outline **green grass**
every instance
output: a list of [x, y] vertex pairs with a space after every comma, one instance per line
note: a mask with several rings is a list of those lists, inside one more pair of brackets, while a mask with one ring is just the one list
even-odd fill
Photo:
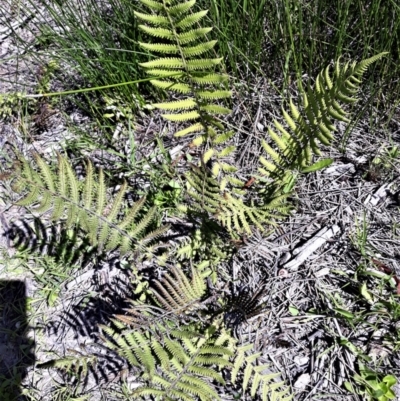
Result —
[[379, 97], [386, 93], [386, 105], [398, 101], [397, 96], [399, 86], [397, 78], [400, 72], [400, 66], [398, 62], [400, 51], [400, 6], [396, 1], [368, 0], [339, 0], [329, 1], [285, 0], [281, 1], [267, 0], [243, 0], [239, 1], [201, 0], [198, 4], [203, 8], [210, 8], [209, 16], [215, 27], [213, 34], [217, 36], [219, 43], [219, 54], [225, 55], [227, 67], [234, 75], [250, 79], [255, 75], [263, 74], [273, 81], [284, 79], [285, 86], [304, 75], [315, 76], [321, 67], [343, 55], [347, 58], [359, 60], [384, 51], [390, 51], [390, 57], [375, 66], [370, 73], [369, 90], [378, 92]]
[[[378, 102], [382, 102], [383, 110], [390, 116], [392, 108], [398, 103], [400, 65], [398, 61], [400, 52], [400, 6], [395, 0], [320, 0], [311, 2], [306, 0], [198, 0], [196, 9], [209, 9], [208, 22], [215, 28], [209, 35], [218, 40], [217, 53], [225, 57], [226, 66], [234, 81], [244, 79], [249, 85], [260, 76], [264, 76], [284, 89], [303, 76], [315, 76], [321, 68], [342, 55], [346, 58], [358, 60], [389, 50], [390, 56], [372, 68], [365, 88]], [[41, 24], [40, 34], [34, 45], [27, 45], [24, 39], [20, 37], [20, 47], [44, 62], [45, 55], [51, 50], [53, 58], [66, 62], [70, 67], [69, 75], [79, 76], [79, 79], [66, 78], [65, 69], [61, 70], [63, 82], [69, 84], [70, 89], [104, 86], [127, 82], [146, 77], [139, 63], [148, 60], [148, 56], [139, 47], [137, 42], [142, 37], [133, 11], [142, 7], [139, 1], [111, 0], [106, 4], [93, 0], [78, 0], [79, 12], [73, 0], [58, 1], [44, 0], [46, 11], [55, 21], [58, 27], [50, 24]], [[135, 111], [144, 105], [143, 96], [156, 95], [153, 89], [146, 84], [121, 86], [100, 92]], [[85, 106], [90, 114], [104, 114], [104, 100], [94, 96], [88, 98]], [[46, 18], [33, 1], [29, 0], [30, 8], [34, 13]]]
[[[145, 77], [138, 65], [141, 61], [147, 60], [147, 55], [139, 50], [137, 43], [140, 35], [133, 12], [138, 9], [138, 4], [125, 0], [111, 0], [106, 3], [90, 0], [81, 0], [77, 2], [72, 0], [60, 1], [45, 0], [39, 7], [34, 1], [28, 0], [29, 5], [24, 12], [36, 14], [42, 21], [52, 20], [56, 23], [39, 23], [36, 27], [40, 31], [34, 43], [27, 43], [16, 31], [16, 36], [19, 41], [20, 49], [36, 59], [42, 65], [46, 65], [49, 52], [52, 59], [63, 64], [56, 76], [62, 80], [66, 90], [113, 85], [136, 80]], [[142, 94], [146, 92], [146, 87], [141, 87], [139, 92], [138, 84], [115, 87], [106, 91], [102, 91], [100, 95], [107, 95], [136, 110], [144, 103]], [[88, 98], [89, 102], [97, 102], [96, 106], [92, 105], [92, 112], [101, 111], [99, 103], [104, 103], [99, 96]]]

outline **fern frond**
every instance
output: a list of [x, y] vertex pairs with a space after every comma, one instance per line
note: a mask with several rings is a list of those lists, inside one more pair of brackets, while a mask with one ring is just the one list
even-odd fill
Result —
[[171, 270], [172, 275], [167, 274], [161, 282], [157, 281], [156, 285], [158, 289], [154, 294], [158, 301], [166, 310], [170, 310], [176, 313], [181, 313], [199, 308], [199, 304], [198, 302], [203, 296], [206, 290], [206, 286], [205, 281], [197, 270], [192, 269], [191, 273], [192, 277], [190, 281], [180, 269], [173, 267]]
[[268, 369], [268, 365], [263, 365], [259, 366], [255, 364], [262, 353], [249, 354], [253, 347], [252, 343], [239, 347], [238, 347], [231, 374], [231, 380], [234, 385], [237, 382], [240, 370], [244, 369], [241, 381], [243, 391], [249, 390], [249, 385], [251, 382], [250, 395], [254, 398], [259, 392], [263, 401], [275, 400], [278, 401], [289, 401], [293, 399], [293, 395], [290, 394], [289, 388], [285, 387], [284, 382], [276, 382], [275, 379], [280, 375], [277, 373], [270, 372], [264, 373]]
[[[165, 119], [175, 122], [194, 121], [194, 124], [178, 131], [174, 136], [181, 137], [194, 132], [203, 132], [193, 140], [189, 146], [200, 146], [206, 143], [211, 145], [210, 150], [202, 157], [203, 161], [208, 161], [214, 154], [223, 157], [230, 152], [226, 150], [219, 150], [215, 148], [222, 143], [224, 139], [228, 140], [231, 135], [219, 136], [219, 142], [214, 143], [212, 139], [221, 133], [214, 130], [213, 126], [220, 130], [225, 128], [212, 115], [229, 114], [231, 110], [218, 104], [209, 103], [213, 100], [225, 99], [231, 97], [231, 92], [220, 88], [220, 84], [226, 83], [228, 76], [214, 72], [215, 68], [222, 63], [222, 58], [204, 58], [203, 55], [215, 47], [217, 40], [206, 40], [206, 34], [210, 32], [213, 28], [192, 28], [206, 16], [207, 10], [191, 13], [187, 11], [196, 3], [191, 1], [186, 3], [163, 3], [163, 8], [148, 6], [155, 13], [149, 16], [138, 13], [137, 17], [153, 26], [142, 25], [141, 29], [151, 36], [165, 39], [168, 43], [164, 44], [139, 42], [142, 47], [153, 52], [170, 54], [175, 57], [162, 57], [140, 64], [149, 75], [158, 75], [157, 79], [150, 81], [159, 88], [190, 95], [187, 99], [153, 104], [153, 106], [162, 110], [185, 110], [184, 112], [175, 114], [162, 114]], [[166, 80], [162, 79], [175, 71], [182, 71], [182, 75]], [[165, 24], [168, 19], [169, 25]], [[191, 45], [192, 41], [197, 43]]]
[[[130, 322], [137, 320], [128, 316], [135, 313], [133, 309], [127, 311], [128, 315], [116, 315], [114, 321], [115, 329], [102, 326], [103, 340], [106, 346], [127, 360], [140, 376], [143, 384], [130, 395], [134, 399], [146, 396], [157, 396], [163, 399], [176, 400], [218, 400], [219, 396], [211, 380], [224, 384], [224, 380], [216, 368], [220, 369], [233, 366], [229, 359], [233, 354], [229, 347], [229, 343], [226, 337], [214, 337], [215, 328], [210, 328], [200, 333], [193, 324], [179, 327], [171, 321], [164, 321], [162, 325], [150, 322], [148, 327], [134, 325], [132, 330]], [[160, 370], [154, 370], [156, 365], [164, 367]]]
[[[144, 198], [135, 203], [131, 210], [126, 211], [124, 199], [128, 184], [123, 183], [114, 199], [107, 203], [106, 188], [104, 174], [100, 169], [98, 179], [95, 179], [92, 163], [88, 160], [86, 178], [82, 181], [78, 180], [68, 160], [58, 154], [58, 173], [53, 172], [41, 157], [35, 156], [38, 167], [37, 171], [25, 161], [22, 162], [23, 169], [14, 173], [18, 185], [15, 186], [19, 193], [26, 193], [16, 204], [23, 206], [31, 206], [33, 211], [43, 213], [52, 210], [51, 219], [55, 221], [63, 219], [67, 228], [76, 228], [85, 232], [91, 245], [98, 247], [100, 251], [118, 249], [124, 254], [132, 251], [136, 246], [140, 246], [140, 242], [145, 236], [148, 243], [154, 237], [145, 235], [145, 231], [155, 216], [155, 209], [151, 208], [148, 212], [144, 214], [139, 222], [135, 221], [144, 204]], [[163, 232], [161, 228], [158, 233]]]
[[51, 360], [43, 363], [39, 363], [35, 366], [40, 369], [58, 369], [63, 371], [68, 374], [79, 378], [79, 380], [82, 384], [86, 382], [90, 370], [95, 370], [98, 363], [98, 357], [95, 355], [86, 355], [80, 352], [72, 350], [68, 351], [73, 352], [74, 356], [66, 356], [62, 358], [58, 359]]
[[382, 53], [357, 63], [340, 65], [339, 60], [335, 63], [333, 77], [328, 66], [317, 77], [313, 89], [309, 81], [306, 90], [303, 94], [303, 102], [300, 108], [296, 107], [293, 101], [289, 102], [290, 113], [283, 109], [283, 115], [287, 129], [277, 121], [273, 121], [277, 131], [270, 128], [268, 129], [269, 137], [274, 141], [272, 145], [263, 140], [262, 145], [268, 157], [261, 156], [259, 161], [267, 169], [259, 168], [260, 173], [274, 179], [277, 185], [286, 185], [284, 178], [288, 171], [312, 172], [327, 165], [326, 162], [320, 163], [312, 163], [312, 155], [321, 155], [321, 144], [327, 146], [331, 144], [334, 138], [332, 134], [335, 130], [334, 119], [348, 123], [350, 120], [347, 112], [339, 102], [346, 104], [351, 104], [357, 101], [356, 94], [361, 83], [362, 76], [370, 65], [385, 55], [387, 53]]
[[[269, 204], [248, 205], [241, 199], [222, 189], [217, 180], [197, 167], [193, 166], [191, 173], [185, 177], [190, 185], [188, 194], [194, 201], [190, 207], [202, 213], [206, 211], [224, 227], [230, 232], [251, 233], [251, 229], [250, 225], [255, 225], [262, 230], [262, 224], [271, 222], [273, 218], [280, 218], [289, 212], [285, 204], [288, 193], [276, 198], [271, 195]], [[227, 175], [226, 179], [230, 181], [233, 185], [244, 186], [243, 182]]]

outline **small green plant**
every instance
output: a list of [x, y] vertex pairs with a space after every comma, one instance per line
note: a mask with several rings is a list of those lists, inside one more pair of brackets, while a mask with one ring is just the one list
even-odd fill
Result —
[[220, 400], [216, 385], [227, 385], [222, 375], [222, 370], [231, 370], [231, 383], [236, 384], [240, 376], [240, 385], [243, 391], [249, 390], [253, 397], [259, 392], [263, 401], [272, 400], [288, 401], [293, 399], [283, 381], [274, 381], [280, 374], [269, 372], [267, 365], [257, 365], [257, 361], [261, 353], [252, 353], [252, 345], [239, 347], [224, 326], [222, 316], [224, 308], [214, 311], [207, 307], [207, 303], [217, 301], [209, 296], [205, 278], [210, 272], [200, 265], [192, 268], [188, 277], [181, 269], [173, 266], [161, 281], [156, 282], [152, 294], [152, 302], [133, 302], [133, 307], [123, 315], [116, 315], [113, 321], [114, 327], [102, 326], [105, 344], [112, 350], [127, 360], [131, 367], [139, 376], [142, 384], [129, 395], [134, 399], [142, 399], [145, 395], [163, 399], [193, 401], [198, 400], [205, 401]]
[[[185, 2], [161, 0], [157, 1], [140, 0], [152, 13], [134, 12], [143, 23], [138, 27], [154, 39], [156, 43], [140, 42], [140, 47], [163, 56], [141, 64], [148, 75], [156, 77], [150, 81], [155, 87], [169, 91], [172, 97], [179, 93], [183, 99], [153, 104], [152, 106], [166, 112], [162, 116], [167, 120], [188, 125], [175, 133], [175, 137], [191, 138], [190, 146], [200, 148], [200, 161], [186, 177], [189, 187], [188, 193], [194, 200], [192, 207], [197, 210], [206, 211], [230, 232], [251, 233], [250, 225], [260, 226], [271, 221], [271, 217], [285, 216], [291, 207], [285, 202], [294, 186], [299, 173], [312, 173], [331, 164], [332, 159], [313, 160], [314, 156], [321, 156], [321, 145], [331, 145], [335, 128], [334, 121], [350, 122], [347, 112], [341, 104], [352, 104], [358, 101], [356, 97], [363, 75], [371, 64], [383, 57], [385, 52], [359, 62], [342, 64], [337, 60], [331, 75], [329, 66], [319, 73], [313, 89], [311, 81], [307, 82], [307, 90], [302, 90], [303, 100], [301, 107], [297, 107], [293, 101], [289, 101], [289, 111], [283, 110], [286, 127], [274, 120], [275, 130], [268, 128], [269, 137], [261, 142], [265, 155], [259, 158], [262, 188], [257, 195], [263, 200], [256, 202], [245, 192], [245, 182], [234, 175], [236, 169], [229, 161], [236, 149], [231, 140], [235, 134], [234, 130], [227, 131], [215, 115], [227, 114], [230, 110], [220, 104], [221, 100], [231, 97], [231, 93], [224, 88], [227, 84], [227, 76], [215, 72], [223, 59], [208, 56], [217, 42], [208, 40], [207, 35], [213, 28], [196, 28], [206, 15], [206, 10], [190, 14], [190, 10], [197, 1]], [[191, 209], [183, 205], [182, 210], [187, 212]]]
[[34, 206], [32, 211], [38, 213], [52, 211], [50, 217], [52, 221], [63, 221], [67, 229], [78, 229], [84, 232], [90, 244], [100, 252], [118, 249], [122, 255], [134, 254], [136, 249], [141, 251], [145, 250], [145, 244], [149, 244], [159, 236], [166, 231], [167, 227], [160, 227], [149, 233], [147, 229], [156, 216], [156, 207], [149, 209], [147, 213], [141, 213], [146, 198], [139, 199], [131, 208], [127, 208], [124, 197], [127, 190], [127, 183], [123, 182], [115, 198], [111, 200], [108, 199], [104, 172], [100, 169], [98, 177], [96, 176], [91, 162], [87, 161], [85, 181], [81, 182], [77, 177], [68, 160], [58, 154], [58, 173], [53, 172], [44, 160], [36, 154], [37, 171], [22, 157], [14, 164], [14, 170], [5, 174], [3, 178], [12, 180], [12, 189], [23, 196], [16, 204], [27, 207]]
[[51, 81], [54, 76], [54, 74], [60, 67], [56, 60], [51, 60], [42, 67], [39, 68], [38, 75], [38, 93], [41, 94], [47, 93], [51, 91]]
[[1, 119], [5, 119], [6, 117], [10, 117], [16, 110], [20, 110], [22, 106], [23, 102], [27, 102], [24, 99], [24, 95], [25, 94], [17, 92], [19, 93], [9, 94], [1, 94], [0, 92], [0, 117]]
[[352, 393], [362, 395], [365, 400], [386, 401], [396, 399], [396, 395], [392, 389], [397, 382], [396, 378], [392, 375], [381, 375], [367, 368], [361, 363], [359, 363], [359, 374], [354, 375], [354, 380], [357, 387], [355, 387], [352, 383], [348, 382], [345, 383], [345, 387]]

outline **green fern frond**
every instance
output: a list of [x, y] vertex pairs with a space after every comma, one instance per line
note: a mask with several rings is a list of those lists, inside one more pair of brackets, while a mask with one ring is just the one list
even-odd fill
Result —
[[95, 355], [87, 355], [75, 350], [68, 350], [75, 355], [73, 356], [68, 356], [58, 359], [51, 360], [46, 362], [39, 363], [35, 366], [40, 369], [58, 369], [63, 371], [70, 375], [74, 375], [78, 377], [81, 382], [85, 382], [89, 373], [90, 368], [91, 369], [95, 370], [98, 363], [98, 357]]
[[303, 94], [302, 108], [297, 108], [291, 99], [289, 103], [290, 112], [283, 110], [283, 115], [287, 129], [277, 121], [273, 121], [277, 131], [269, 128], [268, 131], [272, 144], [262, 141], [262, 145], [268, 157], [263, 156], [259, 159], [264, 168], [259, 169], [260, 173], [272, 178], [279, 185], [279, 181], [283, 186], [287, 184], [283, 178], [289, 171], [311, 172], [328, 165], [326, 161], [320, 164], [312, 163], [312, 155], [321, 155], [321, 145], [330, 146], [333, 140], [334, 120], [350, 122], [347, 111], [338, 103], [351, 104], [357, 101], [356, 95], [362, 80], [362, 76], [370, 65], [385, 55], [387, 53], [382, 53], [357, 63], [340, 65], [339, 60], [335, 63], [333, 77], [328, 66], [318, 75], [313, 89], [309, 81], [306, 90]]
[[244, 369], [241, 380], [243, 392], [249, 390], [249, 385], [251, 382], [250, 395], [254, 398], [258, 392], [261, 396], [262, 401], [276, 400], [277, 401], [289, 401], [293, 399], [293, 395], [290, 392], [289, 388], [284, 385], [284, 382], [276, 382], [275, 380], [280, 374], [271, 372], [267, 373], [262, 373], [268, 370], [268, 365], [262, 365], [260, 366], [255, 364], [262, 353], [249, 354], [253, 347], [252, 343], [244, 346], [238, 347], [231, 374], [231, 380], [234, 385], [237, 382], [240, 370]]
[[181, 270], [175, 267], [171, 267], [171, 274], [167, 274], [161, 282], [157, 281], [156, 285], [158, 289], [154, 294], [159, 303], [167, 310], [177, 313], [181, 313], [200, 308], [199, 307], [199, 301], [203, 296], [205, 294], [206, 288], [205, 280], [196, 269], [192, 268], [191, 275], [191, 279], [190, 281]]
[[[149, 396], [157, 396], [163, 399], [176, 400], [186, 399], [192, 401], [199, 400], [220, 400], [212, 381], [225, 384], [221, 374], [216, 370], [232, 366], [229, 360], [233, 354], [229, 347], [228, 336], [214, 337], [216, 328], [209, 328], [202, 332], [198, 331], [193, 324], [186, 326], [178, 326], [172, 321], [165, 321], [161, 324], [153, 323], [149, 319], [149, 327], [133, 324], [133, 329], [130, 323], [136, 321], [135, 317], [131, 320], [130, 315], [136, 315], [134, 309], [127, 311], [128, 315], [117, 315], [113, 321], [115, 328], [101, 326], [103, 333], [103, 341], [108, 348], [123, 357], [134, 369], [138, 374], [141, 385], [129, 395], [134, 399]], [[164, 369], [154, 369], [161, 365]]]
[[[212, 28], [191, 28], [197, 24], [208, 14], [206, 10], [188, 14], [188, 10], [196, 3], [192, 1], [187, 3], [163, 3], [163, 8], [146, 4], [155, 13], [150, 15], [137, 13], [137, 17], [153, 26], [141, 25], [142, 29], [151, 36], [165, 39], [166, 44], [140, 42], [141, 47], [156, 53], [166, 53], [172, 56], [159, 58], [140, 64], [149, 75], [158, 75], [157, 79], [151, 81], [156, 87], [189, 95], [190, 97], [184, 100], [156, 103], [152, 105], [162, 110], [187, 110], [181, 113], [173, 114], [162, 114], [165, 119], [175, 122], [189, 122], [194, 120], [194, 125], [178, 130], [175, 137], [182, 137], [194, 132], [199, 132], [198, 136], [193, 139], [190, 146], [200, 146], [206, 143], [210, 144], [210, 149], [202, 158], [204, 162], [214, 155], [219, 155], [220, 159], [226, 154], [217, 147], [223, 143], [223, 139], [230, 139], [230, 135], [224, 135], [220, 132], [216, 132], [213, 127], [221, 131], [225, 128], [212, 115], [229, 114], [231, 110], [218, 104], [209, 103], [213, 100], [231, 98], [231, 92], [221, 87], [229, 80], [226, 75], [216, 73], [214, 69], [222, 63], [222, 58], [204, 58], [203, 55], [214, 48], [218, 41], [212, 40], [207, 40], [206, 36]], [[182, 75], [166, 80], [162, 78], [175, 72], [181, 71]], [[213, 137], [218, 137], [218, 143], [213, 143]], [[165, 24], [168, 19], [169, 25]], [[197, 43], [191, 45], [192, 41]]]
[[[148, 243], [153, 237], [146, 236], [146, 229], [155, 217], [155, 208], [151, 208], [147, 213], [143, 214], [142, 210], [145, 199], [143, 198], [134, 204], [130, 210], [126, 210], [124, 199], [128, 184], [123, 183], [114, 199], [107, 201], [104, 173], [100, 169], [98, 178], [95, 179], [93, 167], [89, 160], [86, 165], [87, 170], [85, 179], [81, 181], [77, 178], [68, 160], [58, 154], [58, 173], [53, 172], [44, 160], [37, 155], [35, 157], [38, 169], [29, 166], [25, 159], [21, 161], [22, 169], [14, 172], [15, 188], [24, 196], [16, 203], [21, 206], [28, 206], [32, 207], [33, 212], [44, 213], [52, 210], [50, 218], [54, 221], [63, 219], [67, 228], [78, 228], [86, 233], [91, 245], [98, 247], [100, 251], [118, 249], [124, 254], [131, 252], [136, 247], [141, 247], [140, 243], [144, 237]], [[157, 235], [164, 231], [167, 227], [156, 230]], [[138, 220], [139, 213], [144, 215]]]
[[[208, 174], [197, 167], [193, 166], [191, 173], [185, 177], [190, 185], [188, 194], [193, 201], [190, 206], [195, 211], [202, 213], [207, 212], [231, 233], [251, 233], [251, 229], [250, 225], [255, 225], [262, 230], [262, 224], [271, 223], [274, 218], [281, 218], [288, 213], [290, 209], [286, 206], [285, 201], [288, 196], [288, 193], [278, 197], [274, 196], [270, 196], [270, 203], [264, 205], [260, 204], [256, 205], [248, 205], [241, 199], [222, 189], [220, 184], [212, 175]], [[233, 185], [244, 186], [243, 182], [232, 177], [227, 177]]]

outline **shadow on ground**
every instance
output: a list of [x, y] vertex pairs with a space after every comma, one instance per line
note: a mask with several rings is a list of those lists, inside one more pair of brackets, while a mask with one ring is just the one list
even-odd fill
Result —
[[0, 280], [0, 401], [24, 401], [27, 399], [20, 392], [20, 384], [26, 375], [28, 367], [34, 364], [35, 360], [34, 353], [34, 342], [27, 337], [28, 326], [26, 310], [26, 291], [24, 282], [16, 280]]

